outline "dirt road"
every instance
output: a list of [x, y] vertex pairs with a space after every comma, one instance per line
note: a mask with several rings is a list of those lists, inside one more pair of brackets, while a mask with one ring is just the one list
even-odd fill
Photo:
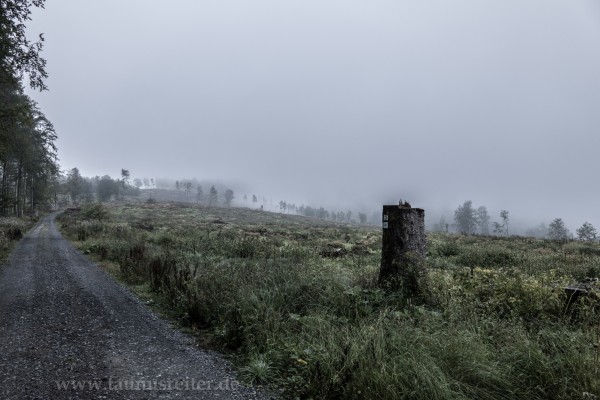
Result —
[[0, 399], [250, 399], [267, 397], [240, 385], [228, 365], [218, 355], [195, 348], [189, 339], [158, 318], [125, 288], [115, 282], [76, 250], [57, 232], [53, 216], [45, 218], [22, 239], [6, 264], [0, 268]]

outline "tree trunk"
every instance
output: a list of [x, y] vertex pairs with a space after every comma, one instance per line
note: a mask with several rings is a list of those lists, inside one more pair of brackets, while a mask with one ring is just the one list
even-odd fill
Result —
[[16, 179], [15, 196], [16, 197], [15, 202], [15, 214], [17, 217], [21, 217], [21, 208], [22, 182], [22, 165], [20, 161], [19, 163], [18, 170]]
[[383, 227], [381, 267], [379, 279], [382, 286], [391, 289], [401, 289], [407, 298], [423, 297], [426, 290], [426, 268], [425, 264], [426, 252], [426, 242], [424, 216], [424, 209], [412, 208], [406, 202], [404, 206], [390, 205], [383, 206]]
[[0, 202], [1, 202], [0, 213], [1, 216], [6, 216], [6, 168], [7, 164], [5, 159], [2, 164], [2, 181], [0, 191], [0, 197], [1, 195]]
[[33, 173], [32, 175], [30, 185], [30, 205], [31, 215], [34, 215], [35, 208], [34, 199], [34, 191], [35, 183]]

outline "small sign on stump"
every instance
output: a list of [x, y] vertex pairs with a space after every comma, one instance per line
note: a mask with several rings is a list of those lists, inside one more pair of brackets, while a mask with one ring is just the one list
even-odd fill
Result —
[[423, 295], [426, 275], [425, 259], [426, 255], [426, 244], [424, 210], [419, 208], [412, 208], [406, 201], [397, 205], [383, 205], [382, 229], [383, 227], [381, 266], [379, 280], [381, 285], [390, 288], [401, 288], [406, 297], [418, 297]]

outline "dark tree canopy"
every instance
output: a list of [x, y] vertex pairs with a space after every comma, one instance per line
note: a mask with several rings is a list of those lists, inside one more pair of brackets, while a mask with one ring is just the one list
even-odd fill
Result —
[[231, 205], [231, 203], [234, 197], [234, 193], [231, 189], [227, 189], [225, 192], [224, 197], [224, 204], [226, 207], [230, 207]]
[[4, 109], [0, 115], [0, 171], [2, 178], [0, 182], [0, 214], [21, 216], [27, 207], [33, 211], [36, 206], [49, 202], [53, 196], [52, 189], [58, 176], [58, 167], [55, 143], [56, 134], [52, 125], [38, 108], [36, 103], [20, 92], [14, 94], [15, 100], [13, 104], [18, 105], [18, 112], [9, 117]]
[[44, 0], [1, 0], [0, 5], [0, 81], [3, 92], [6, 85], [13, 86], [18, 85], [22, 80], [27, 75], [31, 88], [42, 90], [48, 89], [44, 82], [48, 75], [45, 69], [46, 62], [40, 55], [44, 42], [43, 34], [39, 36], [38, 41], [32, 42], [26, 37], [26, 22], [31, 19], [32, 7], [44, 7]]
[[38, 42], [31, 42], [26, 36], [26, 23], [30, 18], [32, 7], [43, 7], [44, 0], [0, 0], [0, 171], [1, 175], [0, 192], [0, 215], [11, 215], [22, 216], [26, 208], [33, 211], [37, 205], [48, 203], [56, 196], [55, 191], [58, 186], [58, 168], [55, 144], [56, 134], [52, 125], [38, 108], [36, 103], [23, 93], [23, 78], [27, 77], [32, 88], [42, 90], [46, 89], [44, 81], [47, 76], [45, 69], [46, 62], [40, 55], [43, 39], [41, 35]]
[[218, 199], [218, 192], [214, 186], [211, 186], [209, 194], [209, 205], [213, 206], [216, 205], [217, 205]]
[[97, 190], [96, 188], [98, 200], [102, 202], [110, 200], [112, 196], [117, 197], [120, 190], [120, 186], [119, 181], [113, 180], [110, 176], [106, 175], [98, 179], [97, 186]]

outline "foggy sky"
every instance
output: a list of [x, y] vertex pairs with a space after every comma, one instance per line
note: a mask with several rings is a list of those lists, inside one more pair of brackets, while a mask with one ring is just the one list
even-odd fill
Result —
[[427, 210], [452, 210], [469, 198], [476, 205], [486, 205], [497, 221], [496, 211], [507, 208], [513, 218], [526, 218], [535, 223], [561, 216], [572, 230], [587, 220], [600, 228], [598, 155], [600, 148], [600, 10], [596, 0], [428, 0], [424, 1], [176, 0], [167, 2], [150, 0], [47, 0], [46, 9], [37, 11], [29, 25], [30, 36], [45, 33], [50, 92], [31, 93], [56, 127], [62, 168], [79, 167], [84, 175], [119, 175], [121, 168], [128, 168], [133, 176], [216, 179], [245, 183], [252, 191], [283, 200], [328, 205], [370, 207], [404, 198]]

